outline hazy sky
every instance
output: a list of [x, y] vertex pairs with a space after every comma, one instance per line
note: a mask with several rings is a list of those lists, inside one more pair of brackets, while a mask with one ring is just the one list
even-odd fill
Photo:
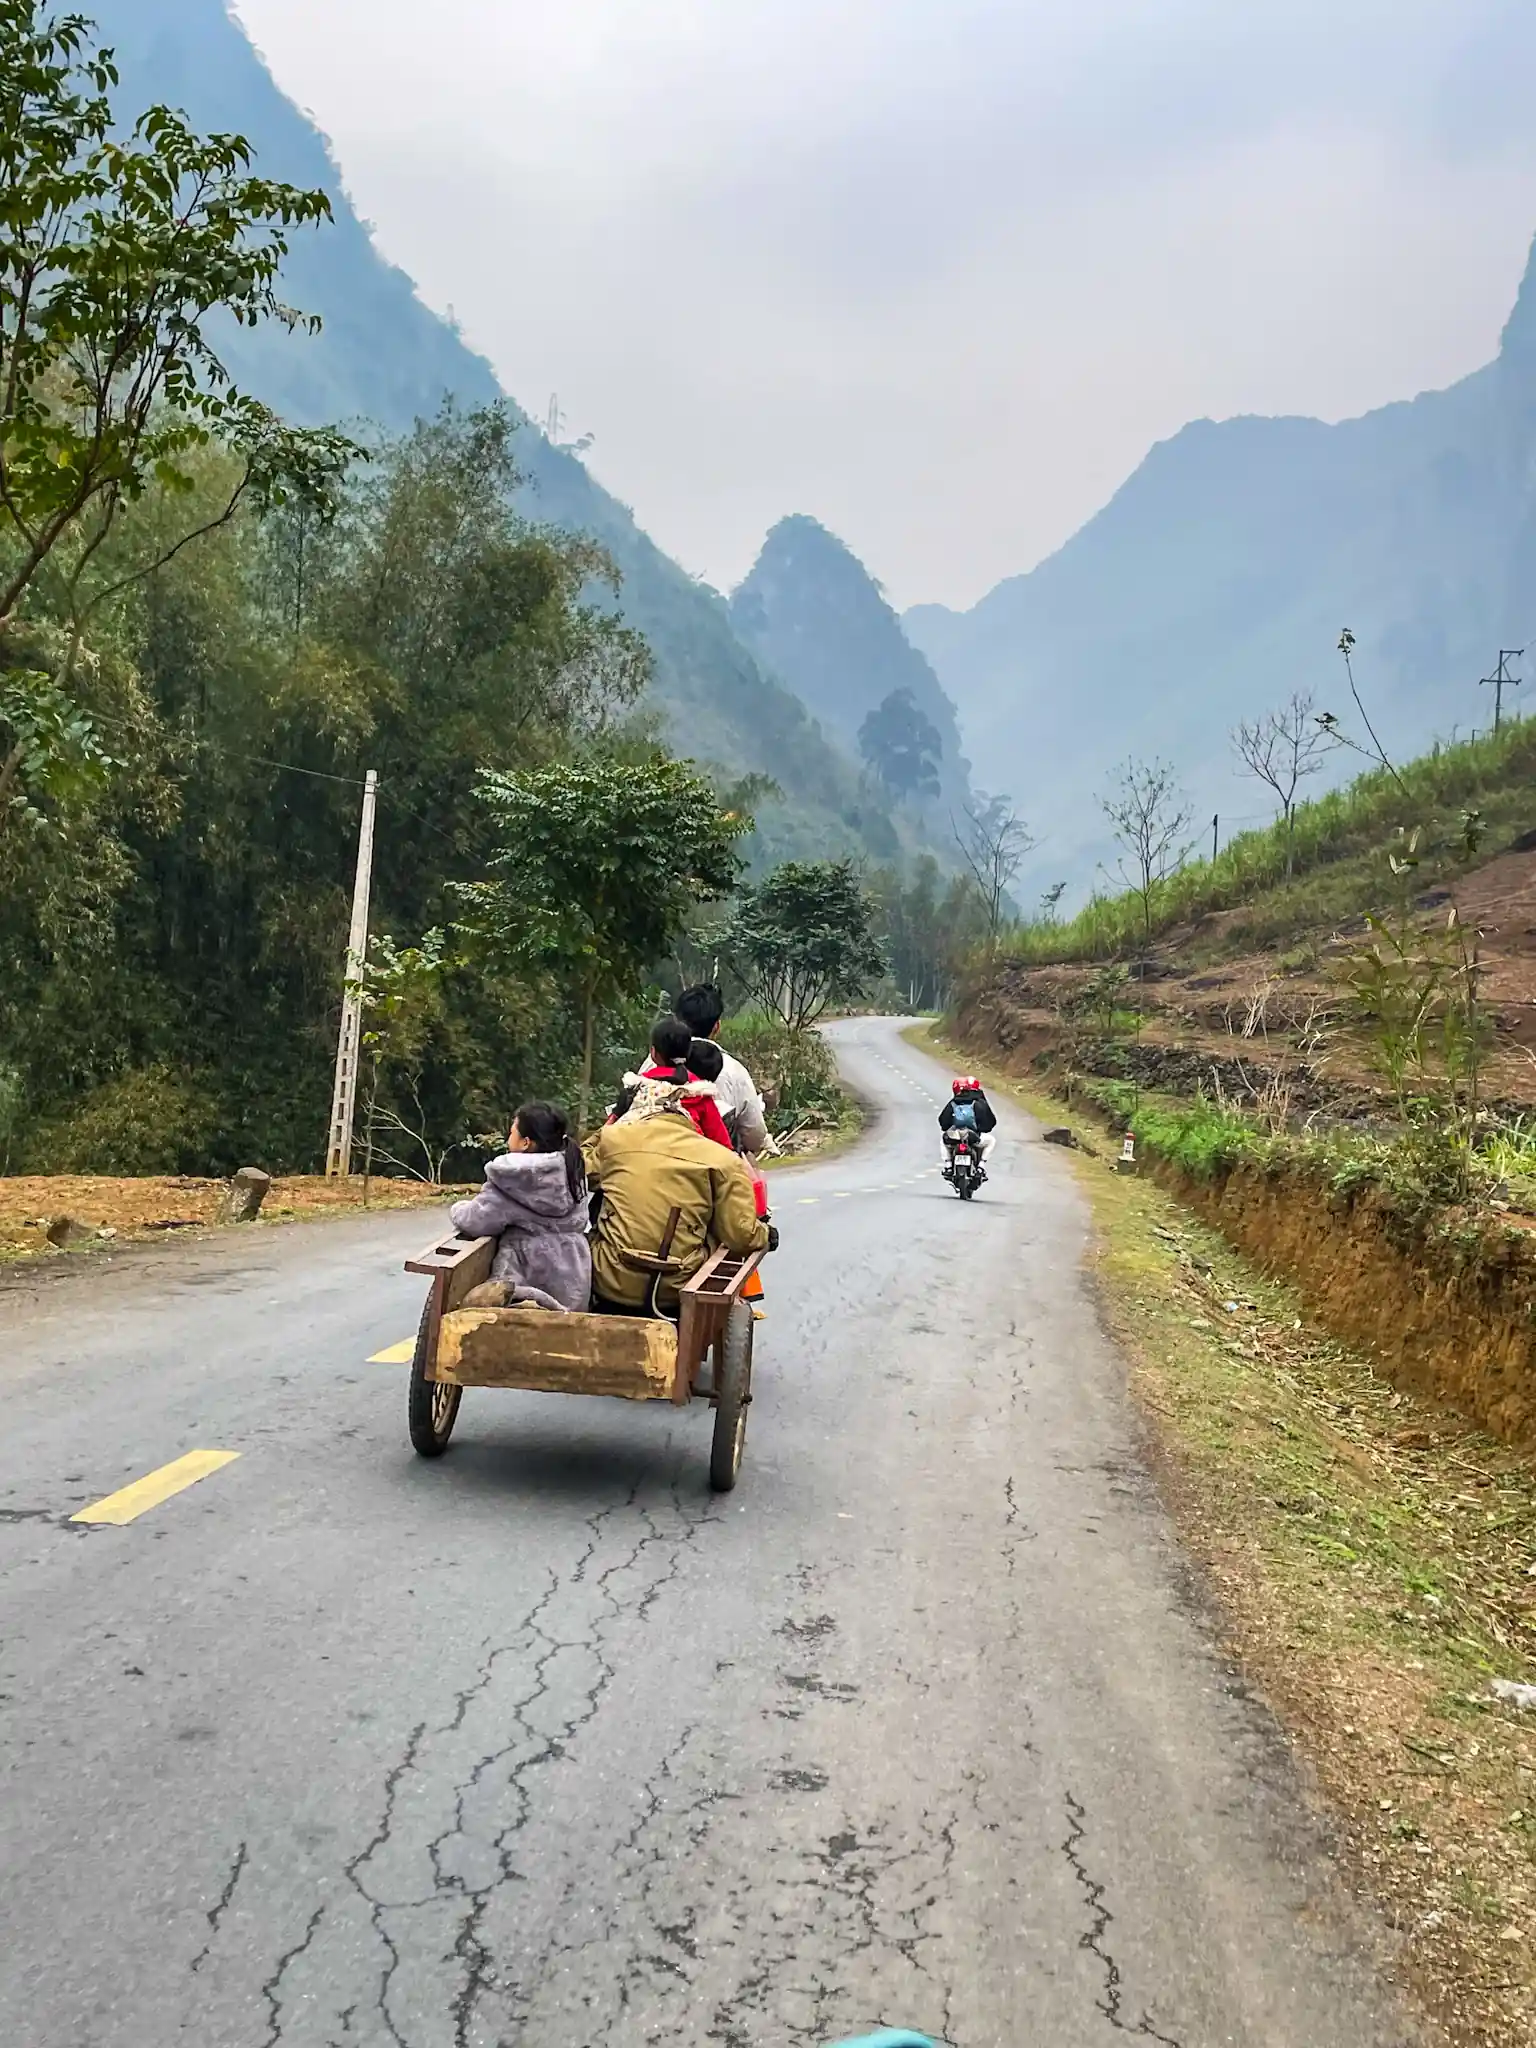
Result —
[[812, 513], [844, 536], [901, 605], [927, 598], [962, 604], [1047, 554], [1104, 501], [1154, 441], [1197, 416], [1298, 410], [1335, 418], [1454, 379], [1492, 356], [1536, 227], [1536, 5], [1528, 0], [297, 0], [238, 0], [237, 10], [283, 85], [330, 134], [357, 205], [433, 306], [452, 309], [514, 395], [537, 411], [556, 390], [572, 432], [592, 431], [591, 467], [685, 566], [725, 588], [744, 574], [769, 523], [790, 510]]

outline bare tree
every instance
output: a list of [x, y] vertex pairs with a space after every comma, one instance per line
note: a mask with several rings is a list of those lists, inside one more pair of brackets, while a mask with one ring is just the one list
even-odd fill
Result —
[[1328, 728], [1318, 723], [1314, 700], [1309, 693], [1295, 692], [1279, 710], [1271, 710], [1252, 722], [1241, 722], [1230, 737], [1245, 771], [1269, 787], [1277, 797], [1286, 834], [1286, 878], [1292, 877], [1294, 866], [1294, 826], [1299, 787], [1304, 780], [1319, 772], [1338, 742]]
[[1051, 885], [1042, 895], [1040, 903], [1040, 921], [1045, 924], [1052, 925], [1056, 924], [1058, 907], [1067, 887], [1066, 880], [1059, 880]]
[[1172, 767], [1158, 759], [1146, 764], [1129, 759], [1120, 769], [1115, 790], [1098, 801], [1122, 849], [1121, 878], [1141, 902], [1145, 944], [1151, 945], [1153, 899], [1157, 889], [1180, 864], [1188, 849], [1184, 839], [1193, 813]]
[[965, 806], [963, 825], [951, 820], [956, 841], [980, 895], [986, 919], [986, 947], [989, 955], [995, 948], [1004, 901], [1026, 855], [1037, 843], [1006, 796], [987, 797], [978, 791], [974, 806]]

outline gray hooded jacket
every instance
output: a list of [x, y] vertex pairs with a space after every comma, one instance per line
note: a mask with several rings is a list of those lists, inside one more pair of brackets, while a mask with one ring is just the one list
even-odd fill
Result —
[[587, 1198], [571, 1199], [563, 1153], [523, 1153], [502, 1154], [486, 1164], [484, 1188], [472, 1199], [454, 1204], [449, 1214], [453, 1226], [462, 1236], [496, 1236], [499, 1240], [490, 1277], [549, 1296], [565, 1310], [586, 1311], [591, 1297], [591, 1258], [586, 1235], [589, 1221]]

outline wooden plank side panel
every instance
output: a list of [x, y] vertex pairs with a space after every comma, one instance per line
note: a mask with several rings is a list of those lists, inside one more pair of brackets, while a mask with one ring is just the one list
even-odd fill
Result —
[[709, 1291], [721, 1266], [730, 1256], [724, 1246], [716, 1249], [680, 1291], [679, 1337], [676, 1369], [671, 1398], [677, 1405], [688, 1405], [692, 1395], [692, 1387], [715, 1335], [720, 1314], [709, 1298]]
[[457, 1260], [447, 1275], [445, 1310], [454, 1311], [469, 1291], [490, 1277], [497, 1241], [488, 1237], [474, 1241], [471, 1249]]
[[631, 1400], [666, 1399], [672, 1396], [677, 1362], [677, 1334], [670, 1324], [650, 1319], [553, 1313], [526, 1309], [458, 1309], [443, 1316], [432, 1378], [456, 1385], [612, 1396]]
[[461, 1271], [468, 1265], [477, 1265], [483, 1260], [487, 1270], [479, 1274], [479, 1278], [486, 1277], [497, 1240], [489, 1237], [473, 1239], [464, 1238], [451, 1231], [427, 1247], [416, 1258], [405, 1261], [404, 1271], [425, 1275]]
[[765, 1254], [757, 1251], [741, 1257], [720, 1246], [679, 1292], [681, 1306], [677, 1370], [672, 1392], [672, 1400], [682, 1406], [688, 1402], [708, 1351], [718, 1340], [731, 1307], [759, 1267]]

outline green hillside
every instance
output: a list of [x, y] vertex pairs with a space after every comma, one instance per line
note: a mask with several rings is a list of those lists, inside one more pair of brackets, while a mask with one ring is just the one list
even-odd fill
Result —
[[[1154, 945], [1172, 939], [1182, 958], [1212, 959], [1283, 946], [1306, 933], [1348, 923], [1384, 908], [1404, 893], [1423, 896], [1509, 851], [1528, 851], [1536, 828], [1536, 718], [1506, 723], [1500, 732], [1435, 749], [1397, 769], [1377, 768], [1297, 809], [1293, 834], [1279, 824], [1237, 835], [1215, 858], [1191, 861], [1153, 890], [1150, 919]], [[1070, 921], [1024, 925], [1006, 943], [1012, 957], [1044, 964], [1128, 957], [1144, 947], [1144, 908], [1135, 891], [1095, 897]]]
[[[185, 108], [197, 125], [239, 131], [254, 144], [264, 173], [329, 191], [335, 223], [299, 237], [284, 272], [291, 301], [323, 316], [323, 331], [315, 337], [241, 328], [220, 338], [236, 378], [298, 424], [364, 419], [395, 433], [436, 411], [446, 393], [472, 405], [501, 395], [495, 373], [417, 294], [408, 276], [382, 258], [354, 210], [324, 136], [281, 92], [222, 0], [97, 0], [90, 10], [119, 59], [125, 107], [163, 100]], [[888, 807], [862, 789], [855, 761], [821, 730], [797, 695], [756, 660], [735, 634], [723, 598], [690, 577], [650, 542], [627, 509], [597, 485], [580, 463], [525, 424], [518, 437], [518, 460], [527, 480], [520, 500], [527, 516], [597, 537], [623, 571], [622, 610], [649, 641], [656, 659], [655, 700], [677, 747], [737, 772], [752, 770], [772, 776], [786, 800], [762, 807], [755, 851], [758, 862], [798, 853], [863, 854], [887, 861], [915, 837], [912, 824], [893, 825]]]

